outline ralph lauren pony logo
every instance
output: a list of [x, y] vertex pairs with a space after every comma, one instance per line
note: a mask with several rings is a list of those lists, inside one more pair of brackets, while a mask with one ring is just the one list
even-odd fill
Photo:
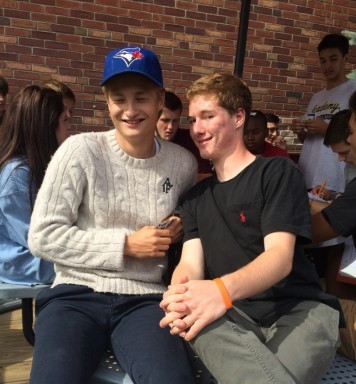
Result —
[[245, 223], [246, 219], [246, 217], [244, 213], [245, 212], [240, 212], [240, 221], [243, 223]]

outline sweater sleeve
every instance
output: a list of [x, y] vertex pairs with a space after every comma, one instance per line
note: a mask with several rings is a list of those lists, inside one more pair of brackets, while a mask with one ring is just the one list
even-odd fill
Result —
[[[83, 144], [83, 140], [81, 140], [75, 136], [66, 140], [57, 151], [50, 162], [43, 182], [38, 194], [32, 215], [28, 238], [29, 246], [33, 255], [52, 261], [60, 265], [88, 270], [93, 269], [120, 271], [124, 269], [124, 259], [123, 252], [126, 234], [125, 229], [118, 229], [109, 226], [95, 227], [90, 225], [91, 217], [95, 216], [95, 211], [89, 212], [90, 207], [83, 207], [83, 197], [85, 193], [93, 195], [92, 200], [95, 200], [95, 189], [92, 185], [88, 185], [89, 173], [93, 168], [92, 163], [94, 157]], [[78, 219], [79, 215], [88, 219], [86, 225], [78, 226]]]

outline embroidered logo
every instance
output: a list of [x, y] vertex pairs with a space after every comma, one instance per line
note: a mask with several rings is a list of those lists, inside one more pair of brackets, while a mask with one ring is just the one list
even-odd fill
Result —
[[134, 61], [139, 60], [144, 56], [140, 51], [140, 49], [138, 48], [127, 48], [121, 50], [113, 56], [115, 57], [113, 58], [118, 58], [123, 60], [125, 63], [128, 68]]
[[168, 193], [169, 191], [173, 186], [170, 182], [169, 178], [168, 177], [162, 185], [163, 191], [163, 192]]
[[244, 213], [242, 212], [240, 212], [240, 220], [243, 224], [246, 220], [246, 217]]

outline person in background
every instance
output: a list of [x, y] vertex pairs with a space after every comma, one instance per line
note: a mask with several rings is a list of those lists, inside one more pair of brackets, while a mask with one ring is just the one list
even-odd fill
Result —
[[302, 172], [306, 181], [306, 186], [309, 191], [316, 186], [322, 184], [325, 179], [329, 180], [327, 184], [329, 189], [335, 192], [342, 192], [345, 186], [344, 173], [344, 163], [339, 161], [337, 156], [330, 148], [323, 145], [323, 140], [330, 120], [333, 114], [344, 109], [347, 109], [350, 96], [356, 89], [356, 81], [348, 79], [346, 75], [346, 67], [349, 57], [349, 42], [347, 38], [340, 34], [327, 34], [321, 41], [317, 47], [319, 57], [321, 72], [325, 79], [326, 83], [326, 87], [311, 97], [306, 114], [313, 117], [302, 120], [294, 119], [291, 125], [292, 131], [297, 134], [299, 139], [303, 144], [298, 162], [298, 166]]
[[164, 140], [173, 141], [175, 135], [179, 127], [180, 121], [183, 105], [180, 98], [174, 93], [166, 90], [165, 95], [164, 106], [161, 114], [157, 122], [157, 128], [156, 132], [158, 136]]
[[286, 150], [287, 146], [286, 142], [284, 138], [284, 137], [279, 135], [279, 128], [280, 118], [276, 115], [272, 113], [266, 113], [267, 122], [268, 134], [266, 141], [275, 146], [277, 146], [285, 150]]
[[[356, 89], [356, 81], [348, 79], [346, 75], [346, 65], [349, 59], [349, 40], [341, 34], [326, 34], [317, 46], [321, 71], [326, 83], [325, 88], [312, 96], [307, 109], [307, 113], [304, 119], [294, 119], [291, 125], [292, 131], [297, 134], [299, 139], [303, 144], [298, 162], [298, 166], [304, 176], [308, 191], [322, 184], [327, 179], [326, 188], [333, 192], [343, 192], [345, 187], [344, 169], [345, 163], [339, 161], [337, 154], [323, 144], [324, 137], [331, 118], [335, 113], [348, 108], [349, 98]], [[319, 244], [315, 244], [307, 250], [309, 259], [316, 265], [320, 278], [325, 276], [325, 266], [324, 261], [328, 258], [335, 258], [343, 251], [343, 239], [339, 237]]]
[[74, 113], [75, 106], [76, 102], [76, 98], [74, 93], [69, 86], [55, 79], [49, 79], [44, 81], [43, 81], [42, 85], [47, 88], [53, 89], [53, 90], [62, 95], [63, 99], [63, 103], [65, 107], [70, 124], [71, 123]]
[[[174, 215], [179, 199], [194, 182], [197, 170], [196, 160], [189, 151], [155, 136], [156, 124], [164, 104], [164, 90], [161, 66], [154, 52], [140, 47], [126, 47], [112, 50], [105, 59], [102, 87], [114, 129], [71, 136], [57, 151], [50, 162], [33, 211], [29, 233], [29, 244], [33, 254], [55, 263], [56, 277], [51, 289], [42, 292], [36, 297], [37, 315], [35, 323], [36, 340], [30, 379], [31, 384], [87, 383], [98, 366], [107, 348], [111, 349], [123, 368], [136, 384], [159, 383], [194, 384], [194, 377], [184, 342], [178, 337], [172, 338], [167, 330], [161, 330], [158, 324], [162, 314], [159, 304], [166, 287], [162, 280], [167, 266], [166, 253], [170, 245], [182, 237], [181, 219]], [[156, 227], [166, 220], [172, 224], [165, 230]]]
[[0, 281], [7, 283], [33, 285], [31, 284], [51, 283], [55, 277], [53, 263], [33, 256], [29, 248], [27, 238], [31, 214], [38, 190], [41, 185], [49, 161], [59, 146], [68, 136], [69, 123], [62, 101], [62, 97], [52, 90], [35, 85], [31, 85], [21, 89], [14, 95], [7, 108], [0, 129]]
[[244, 129], [244, 134], [243, 136], [246, 148], [254, 155], [260, 155], [266, 157], [282, 156], [283, 157], [290, 158], [287, 151], [277, 146], [275, 146], [266, 141], [266, 139], [268, 136], [267, 119], [264, 113], [258, 110], [252, 110], [248, 119], [247, 124]]
[[7, 97], [9, 90], [8, 82], [7, 81], [4, 77], [0, 76], [0, 124], [1, 124], [6, 108], [7, 101]]
[[303, 245], [310, 240], [310, 214], [303, 176], [292, 161], [282, 157], [266, 158], [254, 155], [244, 146], [243, 131], [252, 103], [251, 91], [241, 79], [229, 73], [205, 75], [193, 83], [188, 90], [190, 131], [202, 157], [212, 159], [215, 173], [190, 189], [183, 200], [181, 214], [184, 231], [183, 251], [180, 262], [173, 274], [172, 281], [160, 305], [166, 314], [159, 324], [163, 327], [169, 327], [173, 335], [178, 334], [192, 345], [197, 354], [219, 383], [230, 384], [271, 383], [296, 384], [317, 384], [333, 361], [338, 343], [338, 328], [340, 316], [340, 306], [336, 298], [322, 291], [315, 270], [303, 254]]
[[195, 157], [198, 163], [198, 168], [197, 181], [202, 179], [211, 175], [211, 165], [209, 161], [201, 158], [198, 150], [190, 136], [189, 129], [185, 129], [179, 128], [183, 105], [181, 99], [174, 93], [169, 91], [165, 91], [165, 98], [164, 107], [157, 123], [157, 127], [156, 134], [164, 140], [167, 140], [179, 145], [191, 152]]
[[[356, 253], [356, 177], [346, 185], [345, 190], [340, 196], [329, 203], [326, 203], [310, 200], [310, 208], [312, 215], [312, 235], [313, 241], [318, 242], [324, 241], [341, 235], [347, 237], [352, 235], [354, 251]], [[340, 330], [341, 342], [341, 352], [356, 361], [356, 285], [349, 285], [349, 296], [347, 301], [345, 297], [341, 297], [341, 303], [345, 317], [347, 328]], [[356, 165], [356, 92], [354, 92], [350, 99], [349, 105], [352, 112], [349, 121], [349, 134], [347, 140], [351, 148], [351, 152], [347, 155], [349, 161]]]
[[[333, 152], [338, 155], [338, 160], [346, 163], [344, 168], [345, 180], [345, 187], [356, 175], [355, 159], [351, 150], [351, 147], [347, 140], [349, 135], [349, 121], [352, 113], [350, 109], [345, 109], [333, 115], [328, 126], [323, 142], [326, 146], [330, 147]], [[323, 188], [319, 195], [320, 187], [322, 186], [318, 185], [312, 189], [311, 193], [316, 195], [317, 194], [326, 201], [333, 200], [341, 195], [341, 192], [335, 192], [326, 188]]]
[[[346, 299], [354, 296], [355, 291], [353, 286], [347, 283], [340, 281], [337, 277], [344, 250], [344, 243], [335, 248], [337, 251], [327, 252], [322, 248], [317, 247], [315, 250], [313, 243], [310, 248], [308, 247], [305, 248], [306, 253], [310, 259], [315, 265], [320, 276], [322, 284], [327, 292], [335, 295], [340, 298]], [[345, 187], [355, 177], [356, 161], [350, 145], [347, 141], [349, 134], [349, 122], [351, 115], [351, 109], [345, 109], [333, 115], [328, 126], [324, 139], [324, 145], [330, 147], [334, 153], [338, 155], [339, 161], [345, 161]], [[316, 195], [329, 202], [341, 196], [343, 192], [337, 192], [329, 190], [320, 186], [315, 186], [310, 194]]]

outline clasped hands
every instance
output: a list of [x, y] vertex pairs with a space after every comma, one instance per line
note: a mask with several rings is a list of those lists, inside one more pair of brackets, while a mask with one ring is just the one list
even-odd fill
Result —
[[180, 284], [170, 285], [164, 294], [160, 306], [164, 310], [165, 314], [164, 318], [159, 322], [162, 328], [169, 326], [171, 335], [177, 334], [182, 337], [187, 341], [191, 340], [207, 325], [211, 323], [225, 314], [226, 308], [220, 292], [216, 284], [211, 280], [192, 280], [190, 281], [186, 278], [182, 278]]

